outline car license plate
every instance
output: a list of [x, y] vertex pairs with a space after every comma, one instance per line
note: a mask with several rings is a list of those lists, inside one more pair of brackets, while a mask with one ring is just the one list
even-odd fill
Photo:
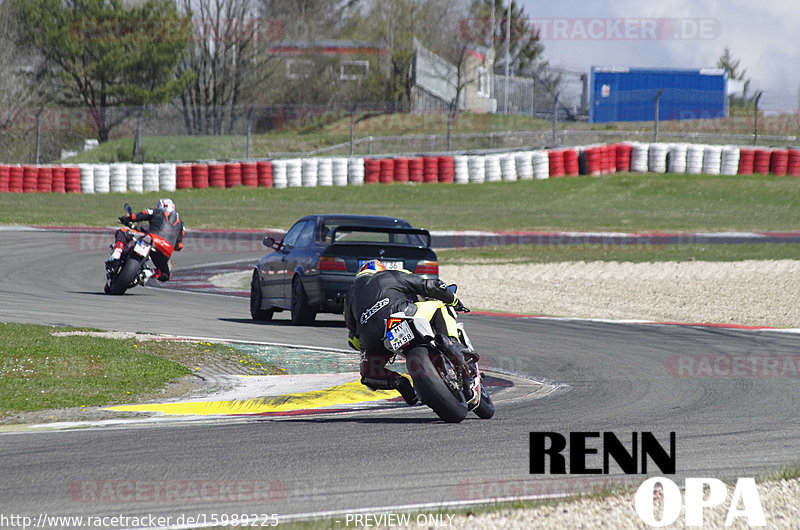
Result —
[[407, 321], [403, 320], [388, 331], [387, 331], [386, 335], [389, 340], [391, 348], [396, 351], [399, 350], [406, 345], [411, 342], [414, 336], [412, 331]]
[[[398, 261], [392, 260], [378, 260], [389, 270], [399, 270], [403, 269], [404, 262], [397, 260]], [[365, 263], [371, 260], [359, 260], [359, 268]]]

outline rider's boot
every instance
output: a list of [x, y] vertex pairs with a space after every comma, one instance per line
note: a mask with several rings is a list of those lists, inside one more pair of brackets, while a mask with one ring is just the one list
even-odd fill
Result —
[[154, 271], [150, 269], [144, 269], [141, 273], [139, 277], [139, 283], [141, 286], [145, 286], [146, 282], [155, 275]]
[[400, 393], [409, 406], [413, 406], [421, 404], [421, 402], [414, 389], [410, 381], [405, 377], [398, 375], [390, 379], [390, 385]]
[[124, 243], [120, 241], [116, 241], [112, 248], [112, 252], [106, 260], [106, 268], [111, 269], [115, 266], [121, 257], [122, 252], [124, 248]]
[[362, 377], [360, 382], [372, 390], [397, 390], [409, 406], [414, 406], [422, 403], [417, 395], [412, 385], [407, 378], [395, 373], [387, 379], [371, 377]]

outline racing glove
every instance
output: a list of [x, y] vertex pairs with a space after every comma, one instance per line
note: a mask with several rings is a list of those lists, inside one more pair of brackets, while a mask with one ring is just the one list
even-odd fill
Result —
[[467, 313], [471, 311], [467, 308], [467, 306], [466, 308], [458, 297], [455, 297], [455, 298], [452, 304], [449, 304], [456, 310], [454, 311]]

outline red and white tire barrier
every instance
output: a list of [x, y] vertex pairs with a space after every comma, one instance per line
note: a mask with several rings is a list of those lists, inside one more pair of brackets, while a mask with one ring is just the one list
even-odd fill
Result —
[[652, 143], [632, 142], [561, 149], [522, 151], [481, 155], [372, 157], [299, 158], [252, 162], [145, 163], [81, 164], [73, 166], [43, 165], [0, 165], [0, 193], [141, 193], [187, 189], [250, 187], [274, 188], [360, 185], [378, 183], [459, 183], [507, 182], [584, 175], [598, 176], [618, 172], [638, 172], [725, 175], [757, 175], [800, 176], [800, 148], [753, 148], [715, 145]]

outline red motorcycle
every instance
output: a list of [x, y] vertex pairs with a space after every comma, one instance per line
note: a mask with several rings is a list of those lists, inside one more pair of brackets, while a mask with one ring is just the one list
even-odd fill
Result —
[[[126, 242], [119, 259], [112, 263], [106, 262], [106, 283], [104, 289], [105, 294], [120, 295], [125, 293], [127, 289], [144, 284], [146, 279], [145, 272], [148, 268], [147, 264], [154, 247], [152, 238], [142, 226], [129, 222], [120, 230], [126, 235]], [[123, 205], [130, 216], [132, 210], [129, 204]]]

